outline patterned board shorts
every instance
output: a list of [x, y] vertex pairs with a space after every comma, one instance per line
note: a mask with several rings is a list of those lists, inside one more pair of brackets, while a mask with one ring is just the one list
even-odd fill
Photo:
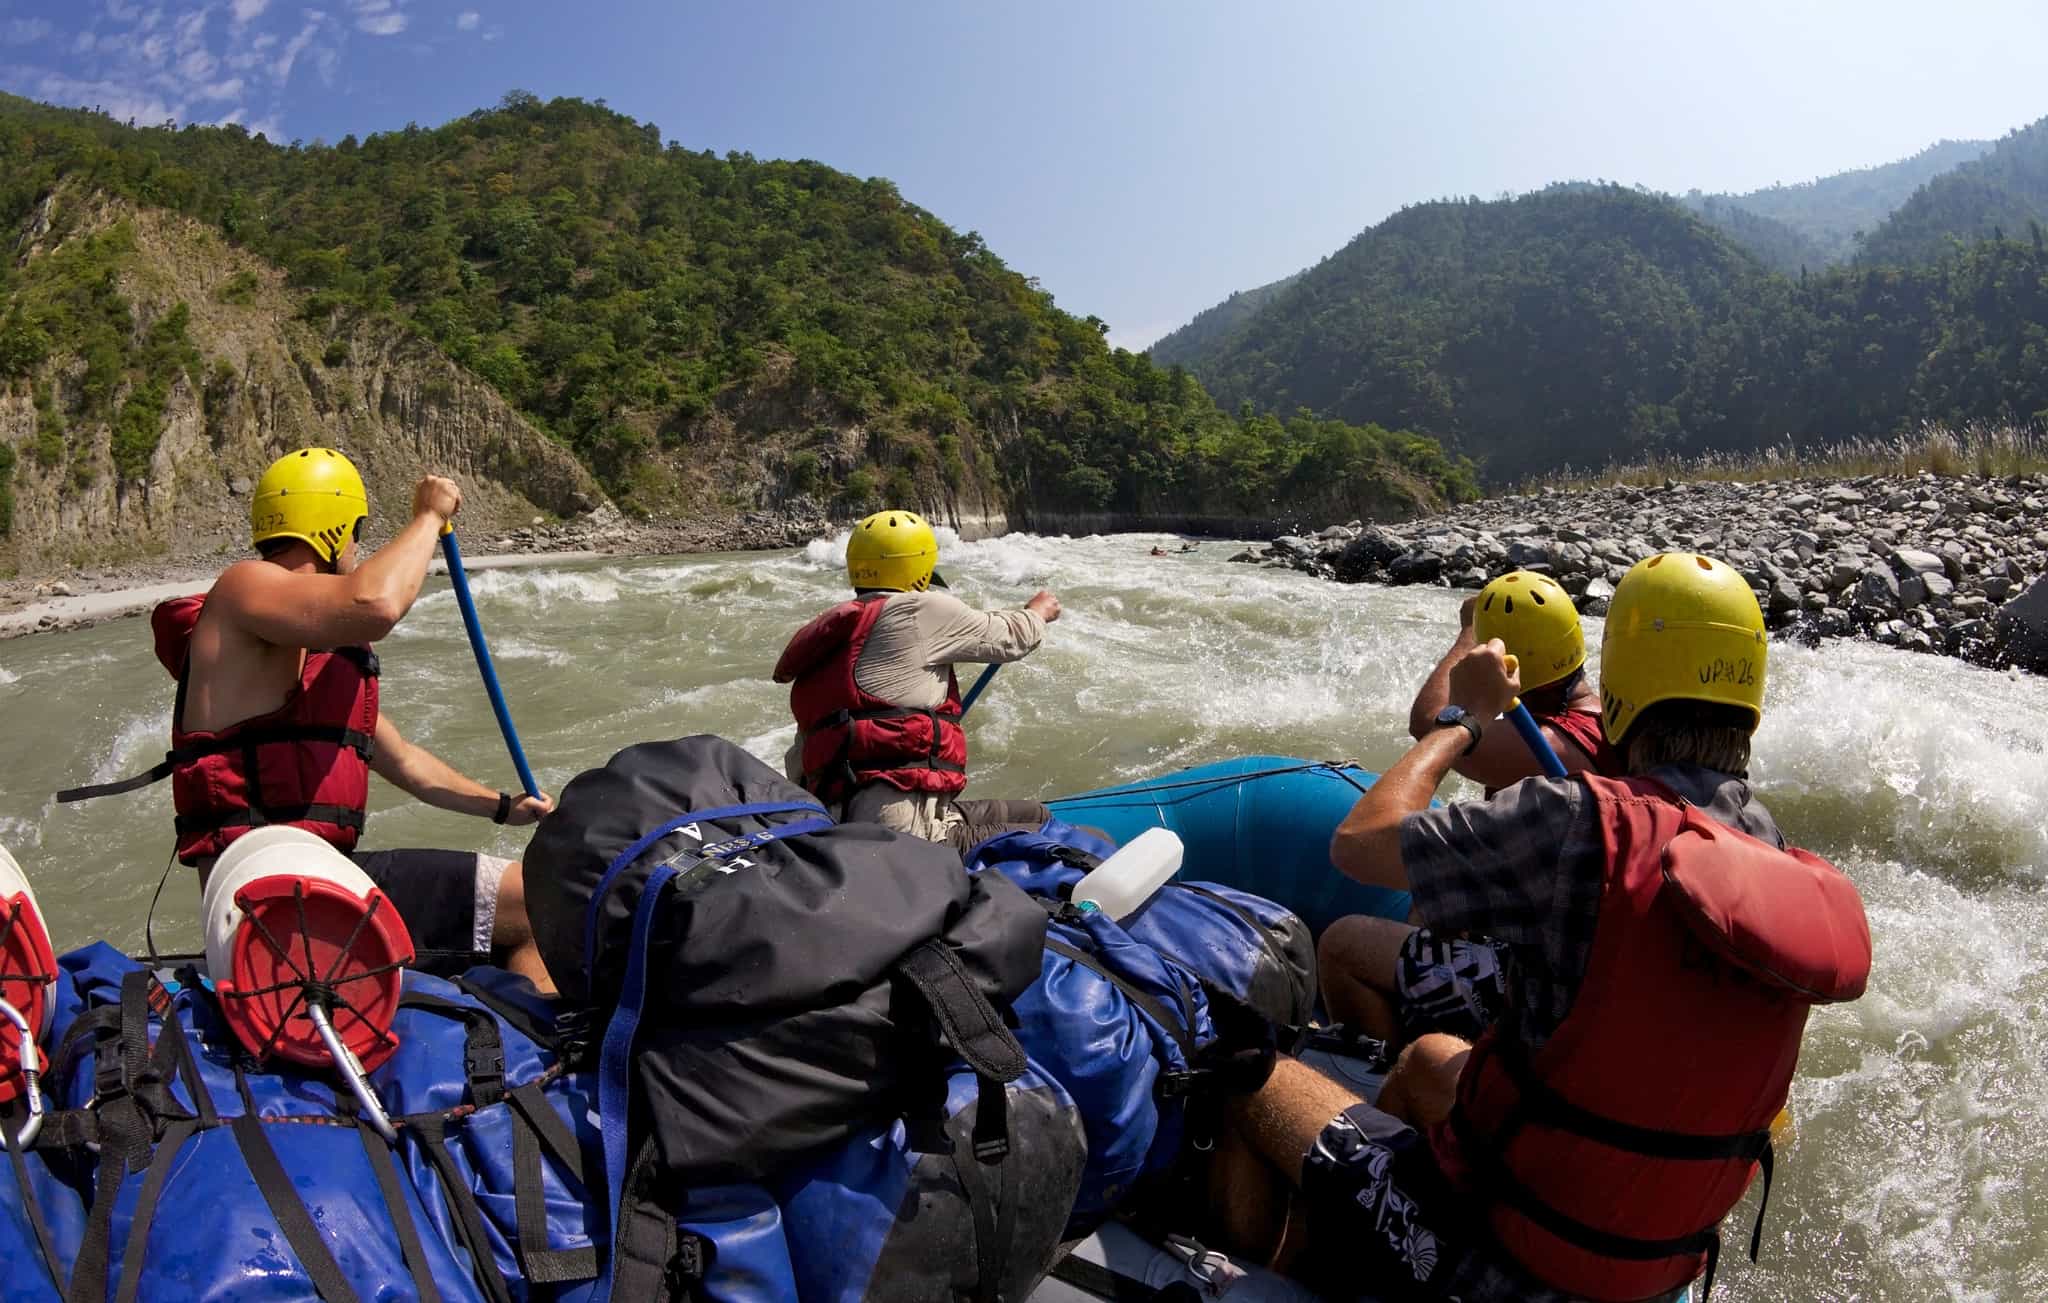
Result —
[[1512, 985], [1513, 957], [1507, 945], [1485, 939], [1441, 938], [1420, 927], [1403, 944], [1396, 966], [1397, 1001], [1403, 1034], [1408, 1040], [1433, 1031], [1475, 1041], [1506, 1009]]
[[1298, 1269], [1305, 1279], [1328, 1292], [1339, 1286], [1344, 1297], [1355, 1295], [1361, 1282], [1377, 1282], [1388, 1297], [1407, 1297], [1451, 1276], [1457, 1254], [1453, 1240], [1446, 1237], [1440, 1216], [1433, 1215], [1425, 1202], [1441, 1183], [1420, 1133], [1369, 1105], [1358, 1104], [1339, 1115], [1322, 1130], [1304, 1158], [1302, 1188], [1309, 1220], [1309, 1253]]

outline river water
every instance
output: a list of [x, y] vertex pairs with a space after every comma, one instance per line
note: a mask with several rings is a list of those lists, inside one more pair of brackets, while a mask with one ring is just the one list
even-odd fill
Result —
[[[1781, 1153], [1760, 1268], [1742, 1253], [1755, 1195], [1731, 1218], [1715, 1296], [1732, 1300], [2039, 1299], [2048, 1291], [2048, 803], [2048, 682], [1858, 643], [1775, 647], [1753, 778], [1790, 836], [1845, 866], [1864, 892], [1876, 940], [1876, 972], [1862, 1002], [1815, 1013], [1794, 1094], [1797, 1134]], [[1228, 544], [1162, 559], [1145, 555], [1158, 536], [1067, 539], [1020, 536], [945, 546], [942, 569], [968, 601], [1007, 604], [1051, 586], [1067, 607], [1039, 655], [1002, 671], [970, 719], [974, 787], [982, 796], [1051, 796], [1252, 751], [1353, 759], [1379, 769], [1401, 754], [1409, 696], [1455, 630], [1457, 596], [1443, 590], [1348, 587], [1225, 563]], [[550, 791], [631, 741], [709, 731], [725, 735], [775, 764], [791, 737], [785, 694], [766, 675], [788, 634], [842, 593], [841, 540], [785, 551], [479, 572], [471, 581], [533, 766]], [[139, 948], [147, 903], [170, 850], [169, 786], [60, 810], [46, 793], [147, 768], [166, 745], [170, 684], [150, 654], [145, 623], [125, 620], [78, 633], [0, 643], [0, 833], [33, 878], [61, 949], [98, 936]], [[487, 783], [515, 787], [445, 582], [437, 580], [382, 651], [386, 709], [405, 732]], [[375, 793], [368, 845], [478, 846], [516, 855], [517, 831], [409, 805], [387, 788]], [[157, 915], [159, 947], [196, 948], [196, 890], [180, 869]]]

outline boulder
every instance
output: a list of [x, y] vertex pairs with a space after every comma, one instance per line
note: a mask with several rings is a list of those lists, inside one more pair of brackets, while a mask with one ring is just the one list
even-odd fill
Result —
[[1766, 594], [1766, 610], [1772, 617], [1782, 617], [1798, 611], [1801, 607], [1804, 595], [1798, 586], [1788, 578], [1771, 581]]
[[1372, 578], [1406, 550], [1401, 542], [1379, 528], [1367, 528], [1341, 550], [1333, 561], [1334, 576], [1342, 582], [1361, 582]]
[[1928, 598], [1928, 592], [1922, 576], [1916, 573], [1907, 575], [1899, 580], [1898, 590], [1900, 610], [1911, 611], [1922, 606]]
[[1909, 574], [1946, 573], [1946, 564], [1941, 556], [1931, 552], [1908, 548], [1896, 548], [1889, 553], [1887, 559], [1896, 574], [1903, 578]]
[[1555, 564], [1556, 555], [1548, 544], [1518, 540], [1509, 544], [1507, 550], [1507, 562], [1517, 568], [1547, 568]]
[[1901, 592], [1899, 578], [1887, 567], [1872, 565], [1863, 570], [1856, 587], [1857, 602], [1889, 613], [1895, 613], [1901, 609]]
[[1918, 575], [1917, 579], [1923, 587], [1928, 601], [1944, 602], [1952, 596], [1955, 590], [1955, 586], [1945, 573], [1935, 572]]
[[1393, 584], [1413, 584], [1434, 582], [1441, 576], [1444, 566], [1444, 559], [1438, 552], [1419, 547], [1410, 550], [1395, 558], [1387, 567], [1388, 577]]
[[1864, 504], [1867, 500], [1865, 495], [1846, 485], [1838, 484], [1827, 488], [1821, 495], [1824, 501], [1832, 505], [1839, 506]]
[[1993, 636], [2000, 652], [2014, 664], [2035, 672], [2048, 671], [2048, 577], [2036, 581], [2022, 593], [1998, 609], [1992, 619]]
[[1313, 556], [1317, 550], [1311, 540], [1297, 535], [1282, 535], [1273, 540], [1271, 546], [1275, 551], [1284, 556], [1297, 556], [1306, 557]]

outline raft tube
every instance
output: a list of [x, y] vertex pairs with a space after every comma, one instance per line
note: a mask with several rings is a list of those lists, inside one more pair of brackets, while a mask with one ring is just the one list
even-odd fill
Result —
[[1328, 845], [1335, 828], [1379, 775], [1359, 768], [1277, 755], [1254, 755], [1231, 759], [1055, 800], [1049, 805], [1061, 820], [1098, 829], [1122, 844], [1150, 827], [1166, 827], [1179, 835], [1186, 847], [1179, 879], [1219, 883], [1267, 897], [1295, 911], [1317, 936], [1336, 918], [1361, 913], [1405, 921], [1411, 908], [1409, 893], [1357, 883], [1331, 867]]

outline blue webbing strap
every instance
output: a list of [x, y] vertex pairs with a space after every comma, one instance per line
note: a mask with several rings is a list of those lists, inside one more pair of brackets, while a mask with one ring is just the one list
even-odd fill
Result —
[[[821, 816], [710, 844], [679, 867], [675, 859], [657, 864], [648, 876], [634, 912], [625, 973], [619, 1000], [605, 1031], [600, 1050], [598, 1100], [612, 1243], [606, 1267], [590, 1297], [592, 1303], [608, 1303], [616, 1271], [625, 1211], [631, 1052], [646, 995], [649, 939], [662, 900], [675, 879], [703, 865], [776, 840], [834, 827], [832, 820]], [[822, 809], [806, 803], [784, 803], [697, 812], [681, 817], [639, 840], [608, 867], [603, 883], [607, 883], [652, 843], [685, 823], [714, 818], [805, 809]], [[593, 921], [601, 896], [592, 897]]]
[[720, 819], [803, 811], [826, 814], [824, 807], [813, 802], [797, 802], [791, 801], [746, 804], [687, 812], [670, 819], [631, 843], [609, 863], [592, 893], [587, 910], [583, 950], [586, 964], [593, 964], [596, 954], [596, 934], [603, 901], [610, 891], [618, 875], [631, 865], [653, 844], [679, 829], [695, 823]]

